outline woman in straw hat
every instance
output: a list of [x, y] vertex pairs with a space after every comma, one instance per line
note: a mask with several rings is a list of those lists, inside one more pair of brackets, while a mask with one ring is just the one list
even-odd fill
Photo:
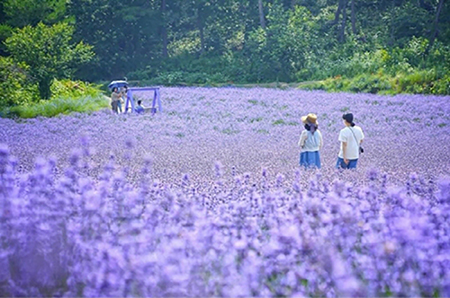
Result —
[[311, 113], [306, 116], [303, 116], [301, 119], [304, 124], [305, 129], [302, 131], [298, 145], [301, 147], [300, 160], [300, 166], [304, 166], [306, 168], [321, 168], [320, 154], [319, 151], [322, 147], [323, 143], [322, 136], [321, 132], [318, 129], [318, 125], [317, 116]]

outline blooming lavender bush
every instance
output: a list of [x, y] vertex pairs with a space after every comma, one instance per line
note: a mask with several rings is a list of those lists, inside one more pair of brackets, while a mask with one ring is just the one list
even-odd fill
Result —
[[[0, 118], [0, 296], [156, 296], [160, 297], [211, 296], [450, 296], [450, 177], [449, 97], [401, 96], [389, 97], [360, 94], [332, 94], [294, 90], [215, 88], [161, 88], [164, 112], [153, 115], [113, 115], [107, 110], [90, 115], [78, 114], [53, 118], [40, 118], [18, 122]], [[356, 171], [339, 171], [333, 168], [339, 147], [337, 136], [342, 125], [341, 115], [350, 109], [366, 133], [365, 150]], [[299, 150], [296, 146], [301, 129], [300, 117], [310, 112], [317, 113], [324, 140], [321, 171], [298, 168]], [[145, 105], [150, 105], [150, 94], [141, 93]]]

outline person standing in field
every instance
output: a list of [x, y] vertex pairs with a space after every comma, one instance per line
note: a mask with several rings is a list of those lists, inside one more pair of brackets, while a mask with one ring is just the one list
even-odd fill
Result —
[[302, 132], [298, 144], [301, 148], [300, 159], [299, 165], [308, 168], [321, 168], [321, 163], [319, 150], [323, 147], [323, 142], [322, 135], [318, 128], [317, 116], [311, 113], [301, 118], [305, 128]]
[[123, 103], [124, 104], [127, 97], [127, 93], [128, 89], [127, 86], [124, 86], [122, 90], [120, 92], [121, 96], [119, 101], [118, 102], [118, 109], [119, 113], [121, 113], [123, 112], [122, 107]]
[[114, 87], [111, 96], [111, 107], [113, 112], [117, 114], [118, 112], [118, 108], [119, 102], [121, 99], [122, 95], [119, 91], [117, 87]]
[[361, 127], [355, 125], [353, 121], [354, 118], [352, 113], [347, 113], [342, 116], [344, 125], [345, 127], [340, 130], [339, 136], [339, 140], [341, 144], [336, 165], [336, 168], [348, 169], [352, 169], [356, 168], [359, 157], [359, 154], [363, 152], [361, 145], [364, 139], [364, 135]]

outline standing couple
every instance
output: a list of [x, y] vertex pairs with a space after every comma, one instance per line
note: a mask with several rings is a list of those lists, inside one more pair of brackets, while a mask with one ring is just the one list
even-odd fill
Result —
[[[363, 150], [361, 146], [364, 136], [362, 129], [353, 122], [353, 113], [347, 113], [342, 116], [344, 127], [339, 133], [340, 149], [335, 168], [350, 169], [356, 168], [359, 155]], [[317, 115], [313, 114], [309, 114], [301, 118], [305, 128], [302, 132], [298, 143], [301, 148], [300, 159], [300, 165], [308, 168], [312, 167], [321, 168], [320, 154], [319, 151], [322, 147], [323, 143], [322, 135], [318, 127]]]
[[119, 88], [120, 87], [115, 87], [112, 89], [111, 100], [111, 107], [113, 112], [117, 114], [120, 113], [122, 113], [122, 105], [125, 101], [124, 100], [127, 96], [127, 86], [123, 86], [121, 91]]

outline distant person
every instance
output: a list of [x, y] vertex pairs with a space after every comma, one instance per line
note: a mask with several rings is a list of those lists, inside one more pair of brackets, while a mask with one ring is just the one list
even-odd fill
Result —
[[137, 103], [137, 107], [136, 105], [135, 111], [138, 113], [144, 113], [145, 109], [142, 105], [142, 100], [138, 100]]
[[127, 88], [128, 90], [127, 86], [124, 86], [120, 93], [121, 95], [120, 99], [118, 103], [118, 110], [121, 114], [123, 112], [122, 108], [122, 104], [126, 103], [125, 102], [126, 97], [127, 99]]
[[117, 114], [118, 112], [118, 108], [119, 102], [121, 99], [121, 94], [119, 91], [118, 87], [114, 87], [112, 92], [111, 95], [111, 103], [112, 111]]
[[354, 118], [352, 113], [347, 113], [342, 116], [344, 125], [345, 127], [340, 130], [339, 136], [339, 140], [341, 143], [340, 150], [338, 155], [338, 159], [336, 164], [336, 168], [351, 169], [356, 168], [359, 157], [361, 145], [364, 139], [364, 135], [362, 129], [353, 122]]
[[301, 147], [300, 160], [299, 165], [308, 168], [316, 168], [320, 169], [321, 167], [320, 153], [319, 152], [323, 145], [322, 135], [318, 128], [317, 116], [311, 113], [301, 118], [305, 129], [302, 131], [298, 145]]

